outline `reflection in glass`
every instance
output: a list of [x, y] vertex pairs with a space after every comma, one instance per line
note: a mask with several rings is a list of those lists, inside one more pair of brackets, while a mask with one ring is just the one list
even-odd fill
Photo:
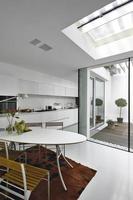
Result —
[[94, 126], [94, 79], [92, 78], [90, 78], [90, 128], [93, 128]]
[[95, 117], [96, 125], [100, 124], [104, 122], [104, 81], [100, 80], [101, 79], [96, 79], [95, 86], [96, 89], [95, 90], [96, 95], [95, 96], [95, 105], [96, 109], [95, 107], [95, 112], [96, 116]]

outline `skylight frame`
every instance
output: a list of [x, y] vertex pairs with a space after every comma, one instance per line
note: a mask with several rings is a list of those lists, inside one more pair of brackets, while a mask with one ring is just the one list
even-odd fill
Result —
[[[132, 3], [132, 0], [117, 0], [113, 2], [109, 4], [108, 4], [102, 8], [98, 10], [97, 10], [91, 14], [85, 17], [78, 21], [78, 23], [79, 23], [77, 28], [82, 30], [84, 33], [84, 27], [88, 26], [91, 22], [91, 24], [99, 19], [103, 18], [103, 16], [108, 14], [108, 16], [111, 11], [111, 13], [116, 11], [120, 8], [129, 4]], [[129, 7], [128, 9], [130, 9]]]

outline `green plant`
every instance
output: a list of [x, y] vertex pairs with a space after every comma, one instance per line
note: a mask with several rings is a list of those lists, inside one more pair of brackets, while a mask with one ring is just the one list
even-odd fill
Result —
[[107, 120], [107, 123], [109, 127], [114, 126], [115, 122], [114, 121], [110, 119], [111, 120]]
[[103, 104], [103, 100], [99, 98], [96, 98], [96, 106], [101, 106]]
[[99, 109], [100, 107], [101, 106], [103, 105], [103, 100], [99, 98], [96, 98], [96, 99], [95, 103], [98, 108], [97, 112], [98, 110], [98, 116], [100, 111]]
[[20, 118], [16, 115], [17, 111], [18, 110], [7, 110], [5, 113], [8, 121], [8, 125], [6, 129], [8, 132], [11, 132], [15, 130], [14, 125], [14, 118], [18, 118], [16, 119]]
[[29, 129], [27, 125], [24, 120], [22, 120], [19, 122], [15, 121], [14, 127], [18, 134], [21, 133], [28, 131]]
[[122, 108], [127, 106], [127, 102], [126, 99], [122, 98], [120, 98], [116, 100], [115, 103], [120, 109], [119, 117], [121, 118], [122, 114]]

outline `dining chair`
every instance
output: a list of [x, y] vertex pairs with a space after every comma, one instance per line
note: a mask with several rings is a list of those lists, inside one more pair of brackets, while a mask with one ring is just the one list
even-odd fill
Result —
[[7, 158], [8, 160], [9, 156], [8, 147], [7, 142], [1, 141], [0, 142], [0, 156], [3, 156]]
[[10, 147], [10, 143], [9, 142], [1, 141], [0, 142], [0, 156], [4, 157], [8, 159], [10, 158], [12, 160], [18, 159], [20, 162], [22, 159], [22, 157], [24, 157], [24, 161], [27, 162], [27, 158], [26, 153], [15, 149], [11, 149]]
[[[32, 122], [30, 123], [26, 123], [27, 126], [32, 128], [33, 127], [41, 127], [42, 128], [43, 127], [43, 123], [41, 122]], [[32, 146], [33, 144], [19, 143], [18, 146], [19, 144], [19, 149], [20, 151], [22, 146], [22, 150], [24, 150]], [[38, 149], [40, 153], [40, 145], [38, 145]]]
[[[45, 122], [45, 127], [47, 128], [51, 128], [56, 129], [63, 130], [63, 122], [51, 121], [53, 122]], [[63, 145], [63, 149], [64, 155], [65, 157], [65, 145]], [[51, 146], [50, 144], [49, 148]]]
[[[27, 156], [28, 158], [27, 153], [25, 150], [32, 147], [34, 145], [32, 144], [22, 143], [18, 143], [20, 152], [22, 150], [24, 153], [24, 159], [26, 164], [28, 159]], [[41, 122], [32, 122], [30, 123], [26, 123], [27, 126], [32, 128], [33, 127], [39, 127], [43, 128], [43, 123]], [[32, 149], [35, 151], [38, 151], [39, 156], [38, 154], [39, 162], [40, 160], [40, 156], [41, 158], [40, 154], [41, 148], [40, 149], [41, 145], [38, 145]]]
[[[24, 200], [28, 200], [30, 197], [31, 192], [35, 189], [40, 182], [41, 181], [47, 181], [48, 183], [48, 200], [50, 200], [50, 174], [48, 170], [32, 166], [27, 164], [21, 163], [14, 161], [8, 159], [0, 156], [0, 166], [5, 168], [6, 170], [6, 172], [2, 175], [0, 177], [0, 194], [1, 194], [6, 197], [13, 200], [17, 197]], [[10, 196], [13, 195], [14, 197]]]

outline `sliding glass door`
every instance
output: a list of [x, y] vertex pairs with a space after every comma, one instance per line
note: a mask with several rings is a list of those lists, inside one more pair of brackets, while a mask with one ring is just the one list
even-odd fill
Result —
[[130, 62], [130, 67], [129, 65], [130, 69], [130, 74], [128, 75], [130, 75], [129, 79], [130, 85], [129, 89], [130, 93], [129, 92], [130, 103], [130, 107], [129, 105], [130, 109], [130, 115], [129, 113], [130, 117], [129, 119], [130, 121], [129, 126], [129, 130], [130, 130], [129, 134], [128, 134], [130, 138], [129, 140], [130, 146], [129, 144], [130, 148], [129, 148], [132, 153], [133, 151], [133, 59], [131, 59]]
[[94, 107], [94, 78], [90, 78], [89, 84], [90, 86], [90, 102], [89, 100], [90, 104], [90, 128], [93, 128], [95, 125], [95, 119], [94, 114], [95, 116]]
[[93, 129], [103, 124], [104, 120], [104, 106], [105, 90], [104, 81], [99, 78], [97, 78], [93, 76], [94, 77], [90, 77], [89, 85], [90, 101], [89, 100], [90, 104], [90, 129]]
[[[97, 142], [111, 146], [121, 149], [133, 152], [133, 58], [128, 58], [128, 59], [117, 61], [112, 62], [114, 63], [108, 63], [103, 65], [96, 68], [82, 70], [83, 74], [80, 72], [80, 78], [82, 85], [82, 93], [80, 90], [80, 105], [79, 109], [81, 118], [79, 118], [79, 126], [81, 131], [78, 132], [82, 134], [81, 128], [85, 127], [84, 131], [84, 135], [86, 135], [89, 140]], [[85, 95], [82, 94], [84, 91]]]
[[[129, 134], [128, 127], [129, 120], [128, 115], [129, 115], [128, 110], [128, 99], [129, 69], [129, 64], [127, 60], [121, 61], [117, 63], [107, 65], [109, 66], [98, 68], [95, 71], [95, 75], [97, 72], [97, 76], [102, 76], [106, 78], [106, 82], [101, 79], [96, 77], [94, 85], [95, 85], [94, 89], [95, 103], [95, 129], [91, 130], [91, 139], [97, 141], [101, 143], [108, 144], [115, 147], [123, 149], [128, 150], [128, 132]], [[132, 120], [132, 115], [131, 118]]]
[[105, 92], [104, 81], [100, 79], [96, 78], [95, 81], [95, 125], [98, 126], [102, 124], [103, 124], [104, 120], [104, 104]]

